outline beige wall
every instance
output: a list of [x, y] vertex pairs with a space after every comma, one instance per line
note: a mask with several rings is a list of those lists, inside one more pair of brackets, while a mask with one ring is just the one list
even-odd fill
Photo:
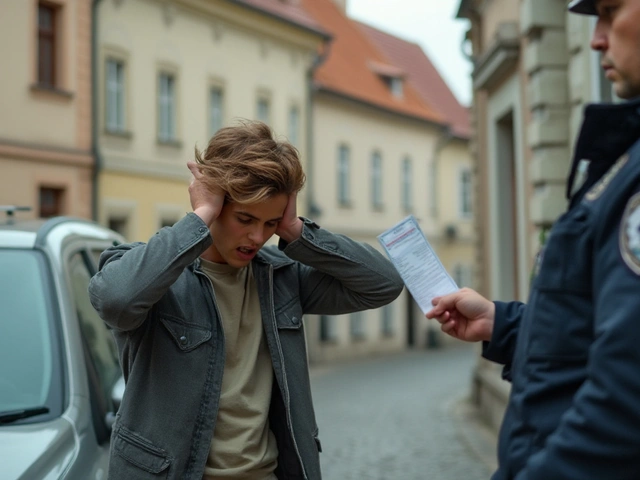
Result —
[[[296, 105], [300, 111], [299, 146], [304, 162], [307, 97], [307, 71], [322, 38], [225, 1], [182, 1], [169, 3], [153, 0], [134, 0], [123, 2], [105, 0], [100, 6], [99, 35], [100, 43], [98, 69], [100, 104], [99, 126], [101, 150], [104, 158], [104, 171], [112, 173], [101, 180], [102, 192], [101, 220], [106, 223], [113, 204], [133, 205], [132, 218], [136, 219], [130, 230], [131, 240], [145, 240], [157, 230], [143, 212], [153, 212], [159, 209], [184, 210], [188, 203], [187, 188], [190, 175], [185, 163], [193, 158], [194, 147], [204, 148], [209, 140], [209, 89], [215, 85], [224, 90], [224, 124], [229, 125], [241, 118], [256, 118], [256, 105], [259, 94], [269, 99], [271, 106], [271, 124], [278, 135], [288, 135], [288, 113], [291, 106]], [[125, 135], [111, 134], [105, 130], [105, 66], [108, 58], [118, 59], [125, 64], [126, 130]], [[158, 74], [166, 69], [176, 77], [177, 142], [170, 146], [157, 141]], [[130, 175], [132, 188], [124, 189], [111, 183], [122, 181], [124, 175]], [[136, 188], [133, 179], [148, 179], [143, 188]], [[166, 195], [167, 188], [174, 193]]]
[[[411, 213], [415, 216], [445, 265], [452, 272], [454, 266], [460, 263], [474, 267], [473, 222], [471, 218], [460, 219], [457, 193], [459, 169], [472, 165], [466, 141], [452, 140], [445, 144], [441, 129], [428, 123], [395, 115], [324, 93], [318, 93], [314, 101], [314, 123], [313, 190], [316, 203], [322, 212], [316, 221], [324, 227], [368, 243], [382, 251], [376, 236]], [[353, 338], [350, 331], [350, 317], [346, 315], [334, 319], [336, 338], [327, 343], [319, 339], [319, 318], [311, 317], [307, 321], [307, 335], [311, 361], [324, 361], [399, 350], [407, 347], [409, 322], [413, 322], [415, 347], [422, 348], [426, 347], [428, 323], [406, 290], [390, 307], [394, 323], [394, 335], [383, 335], [381, 331], [383, 309], [367, 311], [363, 338]], [[338, 202], [338, 148], [343, 144], [349, 147], [351, 163], [351, 203], [347, 208]], [[373, 151], [381, 153], [383, 165], [383, 209], [374, 209], [371, 200], [370, 162]], [[412, 160], [412, 178], [413, 208], [410, 212], [403, 210], [401, 190], [402, 161], [405, 157]], [[440, 238], [441, 226], [445, 222], [456, 224], [459, 235], [454, 241], [446, 242]], [[432, 189], [434, 183], [439, 187], [434, 197]], [[434, 169], [436, 157], [438, 168]]]
[[519, 2], [512, 0], [487, 0], [480, 2], [482, 6], [480, 10], [483, 20], [482, 25], [481, 40], [483, 49], [490, 48], [493, 42], [499, 27], [502, 23], [509, 22], [517, 22], [519, 11]]
[[91, 0], [54, 0], [48, 3], [59, 6], [57, 21], [56, 68], [59, 79], [55, 90], [39, 88], [37, 84], [37, 0], [2, 0], [0, 20], [0, 43], [6, 47], [0, 49], [0, 63], [2, 67], [2, 89], [0, 93], [0, 194], [0, 204], [25, 204], [32, 207], [34, 211], [20, 216], [37, 217], [39, 186], [64, 188], [63, 213], [85, 217], [91, 217], [91, 171], [93, 161], [91, 155], [91, 67], [90, 44]]

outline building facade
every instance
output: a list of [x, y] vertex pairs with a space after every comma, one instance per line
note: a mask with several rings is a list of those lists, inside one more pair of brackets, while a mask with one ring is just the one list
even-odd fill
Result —
[[0, 61], [2, 65], [2, 89], [0, 96], [0, 204], [28, 206], [32, 211], [19, 214], [25, 218], [50, 217], [56, 215], [71, 215], [91, 219], [93, 207], [93, 164], [91, 126], [91, 0], [2, 0], [0, 20]]
[[[345, 14], [346, 2], [326, 0], [302, 0], [302, 5], [332, 37], [331, 45], [314, 75], [313, 111], [312, 118], [313, 140], [307, 201], [309, 205], [307, 209], [322, 226], [380, 248], [377, 236], [407, 216], [414, 215], [447, 269], [460, 282], [472, 285], [475, 259], [473, 233], [471, 160], [468, 150], [468, 115], [466, 109], [461, 106], [418, 46], [352, 20]], [[428, 322], [406, 290], [397, 301], [381, 309], [336, 317], [307, 317], [307, 336], [311, 362], [320, 362], [403, 350], [409, 347], [422, 348], [445, 340], [437, 331], [430, 332]]]
[[[461, 0], [458, 16], [472, 21], [468, 36], [473, 64], [473, 115], [474, 135], [471, 141], [476, 170], [476, 224], [479, 258], [478, 290], [490, 299], [526, 301], [535, 257], [554, 221], [566, 208], [565, 184], [570, 165], [575, 138], [581, 122], [584, 105], [592, 101], [611, 100], [611, 89], [600, 72], [598, 56], [589, 50], [589, 40], [593, 26], [593, 18], [567, 13], [567, 1], [560, 0]], [[474, 374], [474, 400], [492, 427], [499, 428], [509, 391], [509, 384], [500, 379], [500, 367], [480, 359]]]
[[267, 0], [101, 0], [97, 6], [96, 90], [99, 181], [99, 220], [132, 240], [145, 241], [161, 227], [172, 224], [191, 210], [187, 188], [191, 177], [185, 163], [194, 159], [194, 148], [203, 149], [216, 130], [243, 119], [260, 119], [271, 125], [277, 134], [290, 138], [306, 159], [309, 76], [318, 52], [327, 37], [296, 3]]

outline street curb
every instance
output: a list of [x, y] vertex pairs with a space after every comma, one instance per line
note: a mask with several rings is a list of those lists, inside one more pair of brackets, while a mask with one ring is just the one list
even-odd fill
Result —
[[468, 397], [464, 397], [452, 402], [450, 406], [450, 412], [456, 425], [456, 430], [462, 442], [469, 451], [474, 456], [492, 473], [496, 471], [497, 467], [497, 434], [484, 423], [480, 417], [478, 409], [469, 401]]

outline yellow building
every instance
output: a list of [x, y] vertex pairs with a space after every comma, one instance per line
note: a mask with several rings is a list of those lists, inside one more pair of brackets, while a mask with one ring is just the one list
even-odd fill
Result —
[[194, 158], [194, 148], [203, 148], [216, 130], [241, 118], [260, 119], [270, 124], [277, 134], [289, 137], [304, 155], [307, 144], [308, 81], [317, 53], [327, 36], [295, 2], [247, 0], [101, 0], [97, 6], [97, 72], [99, 196], [99, 220], [123, 234], [131, 241], [145, 241], [162, 226], [172, 224], [191, 209], [187, 189], [190, 177], [186, 163]]
[[64, 214], [88, 218], [92, 217], [92, 181], [93, 165], [91, 128], [91, 0], [2, 0], [0, 8], [0, 56], [2, 87], [0, 94], [0, 204], [29, 206], [33, 210], [20, 215], [26, 217], [47, 217]]

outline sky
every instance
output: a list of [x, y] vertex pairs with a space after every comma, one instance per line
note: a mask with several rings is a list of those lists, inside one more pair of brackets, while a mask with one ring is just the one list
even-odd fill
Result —
[[467, 107], [471, 101], [471, 63], [462, 55], [461, 46], [468, 27], [468, 21], [455, 18], [461, 0], [347, 0], [347, 12], [350, 17], [401, 38], [419, 44], [430, 59], [459, 101]]

